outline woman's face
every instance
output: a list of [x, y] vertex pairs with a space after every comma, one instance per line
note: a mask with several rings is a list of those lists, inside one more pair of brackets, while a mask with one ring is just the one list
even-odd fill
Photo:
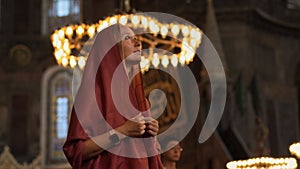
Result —
[[139, 63], [141, 59], [141, 44], [139, 40], [136, 37], [133, 31], [128, 27], [124, 26], [120, 26], [121, 34], [121, 39], [123, 54], [124, 58], [125, 58], [127, 63], [132, 64], [139, 64]]

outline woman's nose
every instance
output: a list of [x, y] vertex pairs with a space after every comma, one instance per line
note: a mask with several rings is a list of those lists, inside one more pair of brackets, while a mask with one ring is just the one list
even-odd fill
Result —
[[134, 46], [136, 47], [140, 47], [141, 45], [141, 41], [137, 39], [135, 39]]

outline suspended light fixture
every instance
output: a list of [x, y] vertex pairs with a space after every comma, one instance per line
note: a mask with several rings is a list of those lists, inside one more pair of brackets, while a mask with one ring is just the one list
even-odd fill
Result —
[[246, 159], [241, 160], [231, 161], [226, 164], [227, 169], [296, 169], [297, 167], [297, 161], [295, 158], [291, 157], [281, 157], [277, 158], [269, 157], [268, 155], [264, 155], [269, 152], [265, 149], [264, 144], [267, 138], [268, 134], [269, 133], [260, 116], [256, 116], [256, 130], [255, 135], [258, 147], [256, 153], [257, 157]]
[[253, 158], [245, 160], [241, 160], [233, 161], [227, 163], [226, 166], [229, 169], [296, 169], [297, 167], [297, 162], [295, 158], [280, 158], [264, 157], [261, 157], [257, 158]]
[[[171, 65], [175, 68], [179, 63], [182, 65], [192, 62], [197, 48], [200, 45], [202, 37], [202, 31], [195, 26], [175, 23], [162, 23], [155, 18], [151, 16], [144, 15], [143, 13], [138, 13], [136, 14], [117, 14], [98, 21], [97, 23], [90, 25], [86, 24], [68, 25], [54, 31], [54, 32], [51, 36], [52, 45], [54, 49], [54, 55], [57, 62], [61, 66], [74, 68], [77, 65], [80, 69], [84, 69], [88, 54], [88, 50], [82, 50], [86, 46], [92, 46], [92, 41], [88, 41], [89, 39], [93, 39], [96, 34], [107, 27], [114, 24], [118, 23], [129, 26], [134, 30], [142, 30], [150, 33], [137, 35], [142, 44], [148, 48], [143, 50], [142, 57], [140, 64], [143, 72], [148, 70], [151, 64], [155, 67], [161, 65], [164, 67]], [[166, 52], [157, 51], [158, 47], [159, 48]]]

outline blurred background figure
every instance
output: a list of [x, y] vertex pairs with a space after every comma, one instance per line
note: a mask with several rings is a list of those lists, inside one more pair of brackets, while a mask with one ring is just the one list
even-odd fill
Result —
[[[184, 149], [180, 146], [180, 142], [178, 140], [174, 139], [169, 139], [165, 147], [162, 147], [165, 152], [163, 154], [162, 152], [161, 158], [164, 168], [165, 169], [176, 169], [176, 165], [179, 160], [180, 160], [181, 154], [183, 150]], [[166, 150], [168, 151], [165, 151]]]

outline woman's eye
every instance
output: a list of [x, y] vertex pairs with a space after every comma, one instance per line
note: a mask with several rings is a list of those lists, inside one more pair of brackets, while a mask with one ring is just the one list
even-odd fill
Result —
[[125, 36], [125, 38], [123, 39], [127, 40], [131, 39], [131, 36]]

